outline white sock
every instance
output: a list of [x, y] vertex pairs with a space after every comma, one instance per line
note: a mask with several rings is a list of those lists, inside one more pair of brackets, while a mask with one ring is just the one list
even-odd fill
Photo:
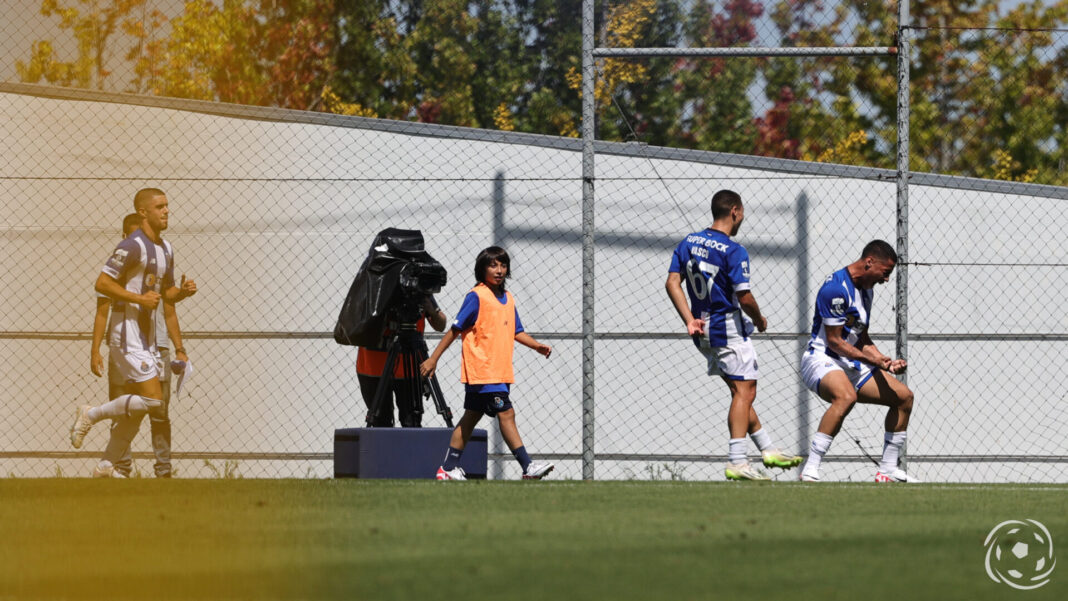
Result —
[[885, 432], [883, 452], [879, 468], [881, 470], [892, 470], [898, 467], [901, 450], [906, 440], [907, 432], [903, 431], [899, 432]]
[[739, 464], [747, 462], [747, 458], [746, 439], [744, 438], [733, 438], [729, 439], [728, 458], [730, 463], [735, 464]]
[[763, 428], [749, 435], [761, 451], [769, 450], [774, 448], [770, 435]]
[[818, 473], [823, 457], [829, 449], [833, 440], [832, 436], [818, 432], [812, 438], [808, 459], [805, 465], [804, 471], [808, 473]]
[[147, 413], [150, 407], [160, 406], [161, 401], [132, 394], [120, 396], [98, 407], [91, 408], [88, 412], [88, 416], [93, 423], [106, 419], [113, 419], [127, 416]]

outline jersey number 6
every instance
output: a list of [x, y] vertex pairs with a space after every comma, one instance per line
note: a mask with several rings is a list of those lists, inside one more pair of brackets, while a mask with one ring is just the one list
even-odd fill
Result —
[[705, 262], [700, 262], [695, 259], [692, 259], [686, 263], [686, 270], [690, 288], [696, 298], [702, 300], [707, 297], [711, 281], [719, 271], [719, 267]]

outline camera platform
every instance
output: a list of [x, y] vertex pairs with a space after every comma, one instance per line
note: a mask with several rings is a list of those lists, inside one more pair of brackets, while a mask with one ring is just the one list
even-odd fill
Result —
[[[449, 428], [344, 428], [335, 430], [334, 441], [334, 478], [373, 478], [434, 479], [438, 468], [443, 462], [453, 429]], [[487, 430], [475, 428], [461, 458], [460, 465], [469, 479], [485, 479], [487, 471]]]

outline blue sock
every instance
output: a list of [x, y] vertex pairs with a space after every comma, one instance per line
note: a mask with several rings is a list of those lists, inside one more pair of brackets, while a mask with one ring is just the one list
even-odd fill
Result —
[[448, 449], [446, 457], [443, 466], [442, 466], [444, 470], [449, 471], [457, 467], [463, 451], [459, 449], [456, 449], [450, 446]]
[[525, 473], [525, 471], [532, 461], [524, 446], [520, 446], [512, 451], [512, 452], [515, 457], [519, 462]]

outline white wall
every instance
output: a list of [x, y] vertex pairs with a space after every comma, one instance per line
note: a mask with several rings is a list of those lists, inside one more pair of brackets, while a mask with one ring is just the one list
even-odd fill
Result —
[[[477, 250], [499, 241], [513, 254], [514, 291], [525, 326], [557, 349], [548, 361], [519, 346], [514, 394], [523, 436], [534, 453], [581, 453], [581, 245], [581, 158], [574, 145], [524, 144], [522, 136], [466, 135], [459, 129], [413, 126], [410, 133], [335, 125], [244, 119], [168, 109], [0, 93], [0, 265], [8, 283], [0, 288], [0, 332], [88, 333], [93, 309], [92, 281], [116, 241], [121, 217], [132, 209], [132, 193], [142, 186], [162, 187], [169, 195], [178, 270], [196, 279], [202, 292], [179, 306], [197, 379], [173, 412], [176, 450], [328, 454], [334, 427], [361, 426], [364, 413], [353, 370], [354, 349], [336, 346], [328, 336], [343, 298], [375, 232], [390, 226], [422, 229], [430, 252], [449, 269], [449, 284], [438, 299], [451, 315], [474, 280], [470, 273]], [[684, 159], [646, 159], [646, 148], [617, 146], [597, 156], [597, 332], [663, 334], [662, 338], [601, 339], [596, 354], [598, 453], [716, 455], [725, 453], [726, 387], [703, 374], [703, 360], [684, 337], [662, 287], [672, 248], [687, 233], [708, 225], [708, 199], [717, 188], [735, 188], [745, 199], [748, 217], [738, 238], [752, 254], [754, 290], [778, 338], [757, 340], [762, 372], [758, 404], [762, 419], [786, 448], [803, 447], [823, 409], [820, 400], [799, 390], [795, 359], [802, 342], [781, 335], [808, 331], [813, 298], [824, 276], [851, 261], [870, 238], [896, 239], [894, 182], [803, 173], [804, 163], [780, 162], [765, 170], [723, 165], [719, 155], [689, 152]], [[908, 446], [911, 455], [1068, 455], [1068, 419], [1064, 407], [1068, 359], [1065, 262], [1068, 222], [1065, 200], [915, 185], [910, 188], [910, 260], [919, 262], [1056, 264], [1060, 267], [913, 266], [909, 271], [909, 328], [914, 335], [961, 334], [960, 340], [911, 341], [909, 383], [918, 398]], [[87, 340], [39, 340], [8, 336], [0, 344], [0, 451], [64, 451], [73, 405], [103, 400], [104, 383], [89, 375]], [[929, 480], [1066, 480], [1064, 463], [1033, 464], [916, 462], [912, 469]], [[850, 415], [846, 430], [876, 454], [881, 447], [881, 411], [864, 408]], [[330, 475], [329, 461], [249, 463], [247, 475]], [[598, 478], [649, 477], [664, 461], [600, 461]], [[872, 332], [894, 332], [894, 283], [877, 289]], [[449, 350], [439, 371], [452, 410], [462, 408], [457, 349]], [[52, 469], [45, 460], [0, 459], [0, 471], [20, 474]], [[856, 462], [833, 464], [837, 479], [869, 479], [875, 468]], [[684, 464], [686, 478], [721, 478], [719, 463]], [[1055, 334], [1054, 342], [1005, 342], [999, 334]], [[85, 473], [92, 460], [54, 459], [68, 473]], [[842, 435], [830, 454], [860, 456], [855, 444]], [[290, 332], [294, 339], [248, 338], [246, 332]], [[579, 463], [562, 462], [560, 477], [580, 478]], [[86, 447], [102, 450], [106, 432], [92, 432]], [[186, 475], [204, 474], [199, 462], [185, 461]], [[893, 338], [879, 341], [889, 354]], [[509, 461], [503, 475], [517, 475]]]

